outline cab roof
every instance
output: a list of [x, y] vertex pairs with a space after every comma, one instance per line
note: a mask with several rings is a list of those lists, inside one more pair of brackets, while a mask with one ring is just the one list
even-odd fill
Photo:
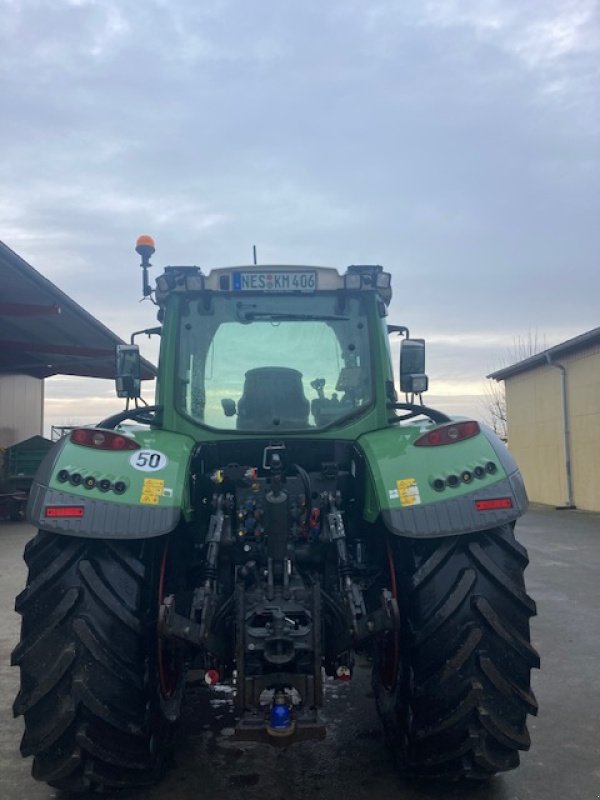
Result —
[[387, 305], [391, 299], [391, 275], [379, 265], [350, 265], [342, 274], [332, 267], [300, 265], [263, 264], [221, 267], [212, 269], [206, 274], [197, 266], [168, 266], [156, 282], [156, 300], [161, 305], [172, 292], [208, 291], [241, 293], [248, 292], [275, 294], [291, 294], [308, 295], [321, 291], [343, 290], [354, 291], [376, 291]]

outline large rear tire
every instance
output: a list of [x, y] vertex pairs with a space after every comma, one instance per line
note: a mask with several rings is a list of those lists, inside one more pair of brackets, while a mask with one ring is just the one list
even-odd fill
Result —
[[529, 749], [530, 741], [526, 726], [526, 714], [537, 714], [537, 704], [530, 687], [530, 669], [539, 666], [539, 656], [530, 643], [529, 620], [536, 612], [535, 604], [525, 591], [523, 574], [528, 561], [526, 551], [515, 539], [511, 525], [476, 534], [422, 541], [397, 539], [391, 543], [403, 627], [398, 642], [400, 657], [393, 662], [394, 645], [389, 641], [376, 650], [373, 679], [376, 701], [386, 737], [401, 769], [417, 775], [445, 779], [485, 779], [498, 772], [515, 768], [519, 763], [519, 751]]
[[154, 783], [162, 773], [171, 728], [163, 712], [158, 679], [159, 649], [156, 628], [161, 562], [165, 551], [165, 539], [116, 542], [81, 539], [41, 532], [26, 546], [25, 559], [30, 570], [26, 588], [16, 599], [16, 611], [22, 615], [21, 640], [12, 654], [12, 662], [21, 668], [21, 688], [13, 706], [15, 715], [24, 715], [25, 730], [20, 748], [23, 756], [33, 755], [32, 777], [68, 792], [135, 787]]

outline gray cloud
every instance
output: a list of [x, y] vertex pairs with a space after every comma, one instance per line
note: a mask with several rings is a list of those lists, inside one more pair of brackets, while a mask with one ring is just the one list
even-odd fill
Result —
[[395, 294], [390, 316], [430, 339], [431, 384], [469, 394], [517, 337], [532, 328], [546, 334], [550, 344], [598, 325], [597, 298], [600, 291], [598, 205], [600, 183], [598, 83], [600, 38], [598, 4], [589, 0], [521, 4], [513, 0], [433, 0], [408, 5], [390, 0], [252, 4], [234, 0], [160, 2], [0, 0], [0, 87], [4, 119], [0, 131], [0, 237], [119, 334], [152, 322], [153, 309], [138, 302], [140, 277], [132, 247], [137, 233], [151, 232], [159, 242], [155, 263], [195, 263], [207, 266], [247, 262], [256, 242], [261, 260], [317, 264], [382, 263], [394, 273]]

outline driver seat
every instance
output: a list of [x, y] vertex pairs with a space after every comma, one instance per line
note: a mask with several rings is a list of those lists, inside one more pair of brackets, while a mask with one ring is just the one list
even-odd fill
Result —
[[302, 373], [295, 369], [284, 367], [258, 367], [246, 372], [243, 393], [238, 403], [237, 429], [242, 430], [250, 430], [295, 429], [308, 427], [310, 404], [304, 394], [302, 382]]

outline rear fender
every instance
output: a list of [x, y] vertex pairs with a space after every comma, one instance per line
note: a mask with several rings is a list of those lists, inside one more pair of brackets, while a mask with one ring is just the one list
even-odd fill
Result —
[[[414, 447], [414, 440], [431, 428], [418, 425], [397, 426], [366, 434], [358, 442], [364, 454], [367, 465], [367, 480], [364, 519], [370, 523], [380, 519], [391, 533], [402, 537], [425, 538], [470, 533], [513, 522], [527, 510], [527, 498], [522, 477], [514, 460], [504, 444], [489, 427], [480, 424], [481, 432], [472, 438], [444, 446], [432, 447]], [[502, 500], [507, 507], [486, 509], [481, 501]], [[459, 477], [456, 487], [448, 484], [450, 475]], [[483, 477], [475, 477], [475, 467], [484, 467]], [[445, 485], [439, 489], [441, 480]]]
[[[191, 511], [189, 501], [189, 464], [195, 442], [188, 437], [164, 431], [131, 426], [117, 431], [139, 443], [139, 449], [114, 451], [101, 450], [76, 444], [66, 435], [46, 455], [37, 472], [32, 485], [27, 508], [27, 518], [32, 524], [41, 529], [71, 536], [112, 539], [136, 539], [160, 536], [174, 529], [183, 515], [189, 518]], [[100, 488], [101, 481], [110, 482], [109, 488]], [[89, 481], [86, 488], [85, 478], [95, 479]], [[67, 512], [78, 516], [63, 516]], [[76, 475], [82, 476], [77, 484]]]

